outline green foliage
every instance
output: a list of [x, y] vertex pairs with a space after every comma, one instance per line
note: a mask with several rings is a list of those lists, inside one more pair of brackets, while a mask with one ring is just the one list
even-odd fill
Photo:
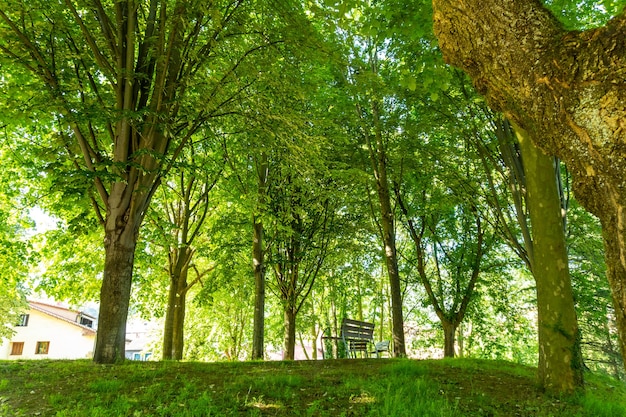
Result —
[[583, 360], [586, 366], [595, 371], [604, 372], [620, 379], [625, 377], [622, 357], [619, 351], [611, 295], [606, 276], [606, 268], [604, 260], [604, 249], [601, 236], [601, 227], [598, 220], [585, 211], [573, 200], [569, 206], [567, 213], [567, 240], [570, 259], [570, 270], [575, 297], [579, 326], [581, 331]]
[[28, 294], [27, 280], [30, 268], [39, 258], [32, 248], [29, 233], [33, 223], [28, 214], [29, 203], [22, 190], [27, 186], [24, 176], [25, 169], [22, 165], [20, 156], [13, 151], [14, 144], [11, 137], [6, 134], [3, 138], [3, 146], [0, 150], [0, 163], [2, 167], [0, 174], [0, 268], [4, 271], [0, 275], [0, 341], [12, 334], [12, 327], [17, 321], [19, 315], [27, 306], [25, 301]]
[[56, 228], [33, 237], [35, 246], [44, 260], [39, 266], [36, 274], [33, 278], [31, 284], [34, 290], [60, 300], [66, 301], [75, 305], [80, 305], [88, 301], [97, 301], [101, 284], [104, 252], [98, 228], [76, 229], [76, 224], [68, 225], [63, 221], [59, 221]]
[[583, 1], [565, 0], [543, 0], [544, 5], [549, 8], [552, 12], [568, 29], [577, 30], [582, 30], [603, 25], [611, 18], [623, 11], [626, 1], [622, 0], [587, 0]]

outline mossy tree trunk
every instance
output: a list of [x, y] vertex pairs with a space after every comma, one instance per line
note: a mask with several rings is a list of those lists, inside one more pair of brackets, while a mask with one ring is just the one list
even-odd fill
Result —
[[578, 201], [601, 220], [606, 251], [607, 273], [613, 298], [622, 354], [626, 357], [626, 105], [626, 79], [623, 74], [626, 70], [626, 12], [615, 18], [604, 27], [583, 31], [566, 31], [553, 15], [536, 0], [433, 0], [434, 28], [446, 61], [463, 69], [470, 75], [478, 91], [487, 97], [490, 106], [501, 112], [518, 127], [528, 132], [531, 140], [548, 154], [557, 156], [565, 162], [573, 176], [573, 184]]
[[538, 374], [540, 383], [546, 390], [554, 392], [572, 392], [583, 385], [583, 367], [578, 326], [568, 265], [568, 260], [559, 195], [555, 174], [555, 159], [545, 154], [532, 143], [525, 132], [518, 129], [516, 132], [519, 143], [526, 176], [527, 200], [531, 223], [533, 246], [532, 271], [536, 284], [538, 320], [539, 354]]

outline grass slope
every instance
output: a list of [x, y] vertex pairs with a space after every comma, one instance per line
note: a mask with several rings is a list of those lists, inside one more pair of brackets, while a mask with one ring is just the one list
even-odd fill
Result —
[[613, 380], [590, 375], [585, 393], [566, 398], [555, 398], [542, 394], [535, 385], [533, 368], [502, 362], [467, 360], [422, 361], [387, 359], [358, 359], [322, 361], [218, 363], [130, 362], [113, 366], [96, 365], [89, 361], [0, 361], [0, 416], [12, 417], [31, 416], [80, 417], [157, 416], [399, 416], [626, 416], [626, 385]]

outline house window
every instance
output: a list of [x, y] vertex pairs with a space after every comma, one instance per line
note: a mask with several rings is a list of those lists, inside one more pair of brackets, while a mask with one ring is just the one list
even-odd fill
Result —
[[22, 355], [23, 352], [24, 342], [13, 342], [11, 346], [11, 355]]
[[93, 320], [89, 319], [85, 317], [81, 316], [80, 319], [80, 324], [90, 328], [94, 327], [93, 326]]
[[29, 318], [29, 314], [21, 314], [17, 324], [18, 327], [24, 327], [28, 325]]
[[46, 341], [47, 342], [37, 342], [35, 354], [48, 354], [49, 346], [50, 342]]

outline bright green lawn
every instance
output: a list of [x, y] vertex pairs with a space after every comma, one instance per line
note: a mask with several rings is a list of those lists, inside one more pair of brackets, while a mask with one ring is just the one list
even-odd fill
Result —
[[0, 416], [53, 416], [57, 417], [138, 416], [403, 416], [626, 416], [626, 386], [612, 379], [589, 375], [586, 392], [567, 398], [554, 398], [540, 393], [535, 384], [534, 369], [504, 362], [468, 360], [424, 361], [385, 359], [355, 359], [324, 361], [218, 363], [133, 362], [112, 366], [97, 365], [87, 361], [0, 361]]

